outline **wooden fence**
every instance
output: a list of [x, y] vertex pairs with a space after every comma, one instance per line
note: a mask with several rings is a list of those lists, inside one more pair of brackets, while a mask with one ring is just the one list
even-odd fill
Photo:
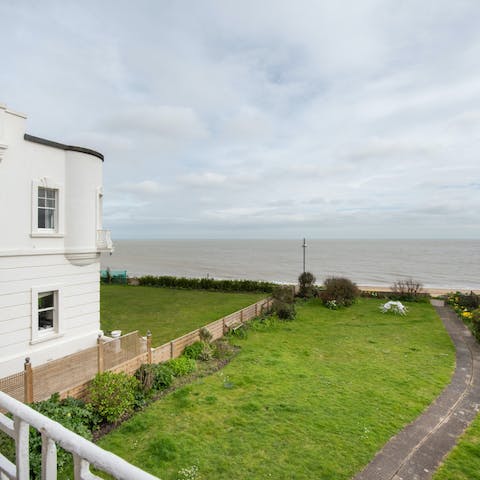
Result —
[[[142, 363], [160, 363], [180, 356], [188, 345], [200, 340], [200, 328], [156, 348], [151, 347], [152, 338], [150, 334], [145, 337], [140, 336], [137, 330], [121, 337], [105, 341], [99, 338], [97, 346], [73, 354], [35, 367], [26, 359], [24, 371], [4, 378], [0, 379], [0, 390], [17, 399], [29, 403], [49, 398], [53, 393], [58, 392], [62, 398], [69, 396], [83, 398], [87, 397], [89, 384], [96, 374], [103, 371], [122, 372], [133, 374]], [[251, 320], [271, 308], [271, 299], [264, 299], [256, 303], [204, 326], [211, 333], [213, 341], [220, 338], [231, 328]]]

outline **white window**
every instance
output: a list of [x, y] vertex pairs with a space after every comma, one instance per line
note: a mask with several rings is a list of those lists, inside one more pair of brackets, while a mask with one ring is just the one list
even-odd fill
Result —
[[32, 181], [32, 226], [31, 237], [60, 237], [64, 236], [64, 212], [63, 187], [53, 181], [49, 178], [46, 177]]
[[32, 288], [32, 328], [31, 343], [35, 343], [51, 339], [60, 335], [61, 331], [60, 327], [61, 311], [61, 290], [58, 286], [49, 287]]
[[57, 293], [54, 291], [47, 292], [42, 292], [38, 294], [38, 331], [53, 330], [56, 323], [57, 309], [57, 304], [56, 297]]
[[38, 229], [44, 229], [55, 230], [57, 225], [56, 215], [58, 202], [58, 191], [54, 189], [50, 188], [38, 187]]

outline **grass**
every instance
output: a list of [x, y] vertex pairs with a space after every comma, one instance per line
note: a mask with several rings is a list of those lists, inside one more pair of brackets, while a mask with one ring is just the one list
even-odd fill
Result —
[[480, 480], [480, 416], [477, 417], [461, 438], [458, 444], [446, 458], [443, 464], [433, 477], [434, 480]]
[[265, 293], [228, 293], [192, 290], [184, 290], [149, 287], [113, 285], [101, 285], [101, 328], [106, 332], [120, 328], [124, 334], [138, 329], [143, 336], [149, 329], [152, 333], [153, 346], [161, 345], [206, 324], [247, 306], [267, 296]]
[[297, 320], [249, 330], [247, 339], [236, 340], [243, 350], [221, 371], [181, 388], [148, 407], [101, 440], [100, 445], [165, 480], [176, 480], [180, 469], [196, 465], [203, 479], [349, 479], [367, 464], [388, 439], [425, 409], [449, 381], [454, 368], [454, 348], [433, 308], [427, 304], [409, 304], [409, 316], [403, 317], [379, 313], [380, 300], [362, 299], [350, 309], [330, 311], [314, 301], [299, 306]]

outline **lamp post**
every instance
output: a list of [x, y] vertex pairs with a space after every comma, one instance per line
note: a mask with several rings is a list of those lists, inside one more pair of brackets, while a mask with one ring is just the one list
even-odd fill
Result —
[[306, 271], [305, 265], [306, 251], [307, 243], [306, 245], [306, 240], [304, 237], [303, 242], [303, 246], [302, 244], [303, 252], [303, 273], [307, 272]]

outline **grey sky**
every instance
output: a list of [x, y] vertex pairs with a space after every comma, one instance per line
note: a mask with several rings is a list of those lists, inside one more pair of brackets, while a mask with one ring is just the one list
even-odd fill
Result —
[[28, 133], [93, 148], [105, 153], [105, 224], [116, 238], [277, 238], [306, 237], [331, 238], [479, 238], [480, 173], [480, 4], [477, 0], [433, 1], [249, 1], [66, 1], [0, 0], [1, 30], [0, 102], [29, 115]]

